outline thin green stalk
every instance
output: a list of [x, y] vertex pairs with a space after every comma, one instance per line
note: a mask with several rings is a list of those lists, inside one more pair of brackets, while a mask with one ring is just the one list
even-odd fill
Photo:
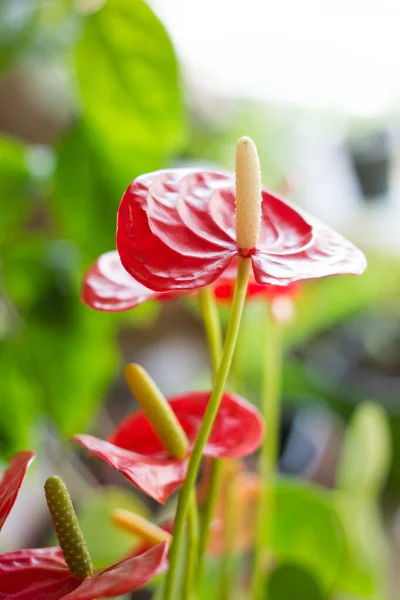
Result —
[[221, 325], [219, 317], [218, 310], [213, 292], [211, 286], [208, 286], [201, 289], [198, 295], [199, 304], [204, 324], [212, 366], [214, 377], [218, 370], [222, 356], [223, 346], [223, 339]]
[[[213, 378], [214, 380], [221, 360], [223, 349], [223, 342], [222, 331], [216, 301], [211, 287], [207, 286], [199, 292], [199, 303], [205, 328], [213, 371]], [[204, 504], [201, 524], [198, 559], [198, 581], [202, 580], [204, 565], [204, 560], [209, 538], [211, 524], [214, 512], [222, 475], [222, 461], [217, 459], [211, 462], [210, 485], [208, 495]]]
[[259, 472], [261, 480], [261, 491], [258, 505], [257, 532], [254, 567], [252, 579], [252, 600], [267, 600], [267, 588], [272, 532], [274, 517], [274, 497], [273, 488], [277, 468], [281, 404], [281, 372], [282, 354], [280, 325], [272, 318], [268, 307], [266, 324], [265, 357], [261, 404], [261, 408], [267, 427], [267, 434], [264, 438], [261, 446], [259, 460]]
[[195, 484], [204, 448], [210, 434], [215, 418], [217, 414], [230, 368], [240, 326], [241, 319], [244, 306], [251, 260], [247, 258], [238, 257], [238, 272], [222, 359], [216, 375], [214, 387], [189, 461], [187, 475], [180, 494], [174, 526], [173, 542], [170, 549], [169, 562], [169, 568], [166, 578], [164, 600], [176, 600], [175, 592], [177, 580], [179, 555], [184, 533], [184, 527], [192, 490]]
[[222, 478], [223, 467], [223, 463], [222, 459], [216, 459], [211, 462], [210, 484], [207, 498], [204, 505], [201, 524], [199, 548], [198, 567], [198, 582], [202, 581], [204, 566], [204, 561], [209, 538], [212, 520], [214, 515], [216, 502]]
[[188, 540], [187, 559], [183, 585], [183, 600], [189, 600], [192, 598], [195, 579], [196, 577], [199, 537], [199, 525], [198, 514], [195, 491], [192, 490], [189, 507], [187, 521], [188, 531], [187, 542]]

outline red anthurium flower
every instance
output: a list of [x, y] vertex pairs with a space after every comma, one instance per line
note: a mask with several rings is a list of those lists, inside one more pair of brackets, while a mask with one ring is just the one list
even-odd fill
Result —
[[[89, 435], [76, 435], [73, 439], [123, 474], [129, 481], [148, 495], [162, 503], [180, 486], [186, 476], [188, 456], [181, 460], [169, 456], [162, 446], [149, 421], [142, 411], [138, 411], [125, 419], [111, 436], [108, 442]], [[229, 393], [225, 393], [210, 436], [203, 455], [215, 458], [239, 458], [252, 453], [257, 449], [261, 441], [263, 433], [262, 419], [257, 409], [244, 399]], [[188, 438], [191, 450], [205, 413], [211, 392], [192, 392], [172, 398], [169, 402]]]
[[148, 300], [159, 299], [168, 300], [176, 294], [164, 293], [157, 293], [145, 287], [128, 274], [121, 264], [117, 251], [110, 251], [100, 256], [85, 275], [81, 298], [84, 303], [97, 310], [112, 312], [124, 311], [135, 307]]
[[[179, 169], [161, 171], [140, 176], [128, 188], [123, 197], [118, 213], [117, 247], [123, 266], [140, 283], [158, 292], [196, 289], [214, 282], [228, 267], [234, 257], [242, 254], [242, 250], [237, 246], [235, 228], [235, 178], [231, 175], [208, 171]], [[305, 213], [264, 190], [262, 194], [261, 231], [257, 245], [247, 253], [251, 258], [255, 282], [259, 284], [286, 285], [294, 281], [346, 273], [359, 274], [366, 268], [366, 262], [363, 253], [340, 235]]]
[[1, 529], [14, 504], [28, 468], [34, 459], [36, 455], [33, 451], [26, 451], [15, 455], [11, 460], [8, 469], [6, 470], [0, 483], [0, 529]]
[[162, 543], [148, 550], [141, 554], [118, 563], [105, 570], [84, 579], [78, 578], [71, 574], [63, 558], [62, 550], [58, 547], [19, 550], [0, 555], [0, 598], [10, 600], [93, 600], [103, 597], [115, 597], [135, 590], [142, 586], [158, 574], [166, 570], [167, 566], [167, 554], [168, 548], [166, 543]]

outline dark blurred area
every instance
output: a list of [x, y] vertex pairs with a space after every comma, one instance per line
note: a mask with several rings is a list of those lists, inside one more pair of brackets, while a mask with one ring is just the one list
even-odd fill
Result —
[[[111, 528], [107, 514], [116, 505], [148, 515], [159, 507], [150, 506], [111, 469], [78, 453], [67, 440], [72, 434], [89, 430], [103, 438], [136, 405], [120, 375], [127, 360], [142, 363], [167, 395], [210, 385], [206, 343], [197, 307], [192, 299], [142, 305], [129, 313], [97, 313], [79, 303], [83, 273], [100, 254], [115, 248], [115, 218], [120, 199], [129, 182], [140, 173], [178, 165], [208, 165], [232, 170], [235, 140], [245, 134], [253, 137], [259, 148], [265, 185], [311, 211], [359, 245], [368, 254], [369, 268], [360, 279], [347, 276], [305, 283], [297, 300], [294, 320], [285, 328], [284, 409], [282, 424], [281, 470], [333, 489], [347, 424], [355, 408], [366, 399], [382, 405], [389, 418], [392, 453], [391, 467], [382, 502], [389, 558], [376, 577], [377, 582], [392, 560], [392, 589], [400, 591], [395, 565], [399, 561], [400, 417], [400, 179], [398, 110], [399, 70], [394, 83], [392, 57], [385, 43], [366, 77], [363, 45], [374, 15], [399, 23], [379, 6], [366, 9], [365, 32], [345, 29], [341, 48], [328, 53], [330, 37], [321, 46], [321, 62], [325, 59], [340, 92], [334, 94], [323, 71], [319, 88], [318, 65], [296, 62], [296, 47], [307, 59], [310, 26], [305, 12], [303, 39], [282, 37], [282, 45], [293, 47], [270, 54], [273, 37], [261, 53], [263, 3], [250, 2], [241, 32], [235, 8], [229, 27], [223, 19], [223, 8], [198, 7], [158, 0], [150, 7], [140, 0], [1, 0], [0, 11], [0, 460], [5, 461], [15, 452], [32, 446], [40, 456], [4, 530], [0, 550], [48, 543], [52, 534], [42, 492], [44, 478], [55, 471], [68, 482], [97, 566], [105, 566], [132, 547], [132, 538]], [[260, 324], [266, 306], [255, 300], [246, 311], [230, 386], [257, 404], [262, 370]], [[359, 60], [360, 82], [346, 87], [346, 74]], [[362, 597], [388, 600], [373, 580]], [[393, 79], [376, 99], [369, 94], [386, 76]], [[229, 54], [239, 36], [249, 55]], [[290, 80], [307, 88], [292, 94]], [[283, 32], [278, 13], [276, 38]], [[349, 18], [364, 20], [354, 9]], [[365, 544], [375, 546], [374, 532]], [[227, 307], [220, 308], [226, 324]], [[199, 24], [208, 23], [207, 33]]]

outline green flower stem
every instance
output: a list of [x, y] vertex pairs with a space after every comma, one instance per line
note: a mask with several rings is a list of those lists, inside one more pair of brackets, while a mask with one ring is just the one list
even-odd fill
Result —
[[169, 558], [169, 570], [167, 574], [163, 600], [178, 600], [175, 592], [178, 573], [178, 565], [180, 550], [183, 539], [184, 527], [192, 490], [195, 484], [202, 457], [203, 450], [211, 431], [219, 407], [230, 368], [235, 348], [245, 301], [251, 260], [247, 258], [238, 257], [238, 272], [222, 359], [216, 375], [214, 387], [189, 461], [187, 475], [180, 494], [175, 521], [173, 537]]
[[256, 530], [257, 534], [254, 567], [252, 579], [252, 600], [267, 600], [267, 586], [271, 547], [272, 532], [274, 517], [274, 502], [273, 487], [277, 468], [281, 403], [281, 374], [282, 354], [280, 325], [271, 315], [268, 306], [267, 309], [265, 352], [261, 405], [261, 409], [265, 419], [267, 430], [261, 446], [259, 460], [259, 472], [262, 485], [258, 506], [257, 526]]
[[187, 520], [188, 534], [187, 539], [188, 543], [186, 568], [185, 573], [183, 587], [183, 596], [184, 600], [191, 600], [193, 593], [194, 584], [196, 577], [197, 561], [198, 555], [199, 533], [199, 524], [195, 490], [193, 488], [191, 495]]
[[[213, 371], [213, 378], [215, 378], [221, 360], [223, 349], [223, 339], [221, 326], [216, 301], [211, 286], [207, 286], [199, 292], [199, 303], [205, 328]], [[215, 505], [221, 481], [222, 471], [222, 461], [217, 459], [211, 461], [210, 484], [208, 495], [204, 504], [201, 525], [198, 558], [198, 581], [201, 582], [203, 574], [204, 564], [204, 560], [209, 538], [210, 528], [215, 509]]]
[[217, 372], [220, 364], [223, 348], [223, 339], [221, 326], [216, 301], [211, 286], [208, 286], [201, 289], [198, 295], [199, 304], [204, 324], [214, 376]]
[[52, 519], [54, 528], [69, 569], [74, 576], [81, 578], [85, 578], [93, 575], [93, 564], [88, 550], [65, 483], [58, 476], [50, 476], [45, 483], [45, 493], [48, 506]]
[[222, 479], [223, 465], [222, 459], [216, 459], [212, 461], [210, 469], [210, 485], [207, 498], [204, 504], [201, 524], [198, 559], [198, 581], [201, 582], [203, 577], [205, 556], [208, 544], [212, 520], [214, 515], [216, 502]]

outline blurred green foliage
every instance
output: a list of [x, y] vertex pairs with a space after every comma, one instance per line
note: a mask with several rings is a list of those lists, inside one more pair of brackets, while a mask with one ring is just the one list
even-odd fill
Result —
[[63, 99], [70, 117], [50, 147], [37, 147], [10, 137], [0, 137], [0, 372], [0, 459], [28, 445], [37, 424], [49, 418], [65, 436], [86, 428], [95, 416], [95, 409], [104, 396], [116, 371], [118, 354], [115, 340], [117, 329], [124, 322], [146, 322], [154, 316], [154, 306], [144, 307], [129, 315], [110, 315], [97, 313], [81, 305], [79, 299], [83, 272], [100, 254], [115, 247], [115, 220], [120, 197], [130, 181], [140, 172], [158, 169], [179, 150], [184, 138], [184, 118], [177, 61], [169, 37], [159, 20], [143, 0], [114, 0], [88, 14], [83, 11], [84, 2], [49, 3], [45, 0], [31, 2], [5, 2], [2, 26], [0, 71], [5, 78], [12, 69], [29, 69], [31, 73], [46, 73], [51, 80], [55, 69], [67, 83]]
[[344, 557], [345, 549], [345, 533], [340, 519], [329, 492], [317, 486], [298, 480], [286, 478], [280, 481], [276, 488], [276, 515], [272, 543], [272, 548], [278, 561], [293, 562], [311, 571], [326, 592], [335, 586]]
[[390, 434], [389, 420], [383, 408], [376, 403], [364, 402], [356, 410], [348, 426], [337, 473], [337, 490], [335, 494], [335, 502], [345, 528], [347, 543], [347, 552], [343, 567], [340, 588], [345, 593], [368, 597], [378, 597], [386, 593], [389, 565], [389, 546], [385, 531], [379, 502], [390, 468], [392, 444]]
[[291, 598], [307, 598], [307, 600], [323, 600], [325, 597], [317, 581], [310, 572], [296, 564], [284, 563], [277, 567], [270, 578], [268, 596], [272, 600], [287, 600]]

